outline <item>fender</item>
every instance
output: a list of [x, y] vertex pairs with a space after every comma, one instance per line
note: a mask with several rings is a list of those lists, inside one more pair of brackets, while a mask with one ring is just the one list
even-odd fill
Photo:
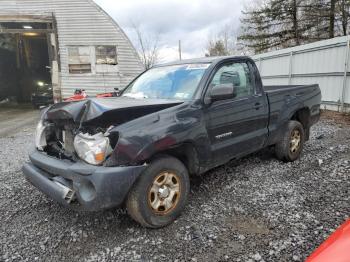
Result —
[[114, 128], [110, 131], [110, 135], [117, 133], [119, 138], [117, 143], [111, 156], [105, 163], [106, 166], [131, 165], [141, 164], [152, 158], [156, 154], [171, 150], [179, 147], [186, 143], [192, 144], [198, 154], [198, 158], [204, 160], [210, 160], [210, 147], [209, 138], [203, 122], [201, 107], [191, 106], [184, 104], [176, 107], [177, 114], [174, 114], [174, 107], [170, 109], [166, 109], [134, 120]]

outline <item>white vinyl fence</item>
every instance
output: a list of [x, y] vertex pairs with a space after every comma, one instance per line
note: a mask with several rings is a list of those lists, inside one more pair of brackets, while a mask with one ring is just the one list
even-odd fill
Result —
[[282, 85], [305, 84], [319, 84], [322, 92], [322, 108], [337, 111], [350, 112], [350, 69], [349, 62], [350, 36], [344, 36], [299, 46], [252, 56], [260, 71], [264, 85]]

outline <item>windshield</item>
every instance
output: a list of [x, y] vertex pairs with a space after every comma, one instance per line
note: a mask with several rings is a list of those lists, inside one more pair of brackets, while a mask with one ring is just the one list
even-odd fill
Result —
[[175, 99], [188, 100], [192, 99], [199, 83], [205, 71], [209, 66], [209, 64], [185, 64], [181, 65], [176, 65], [154, 68], [147, 71], [126, 88], [122, 95], [127, 97], [138, 98], [169, 99]]

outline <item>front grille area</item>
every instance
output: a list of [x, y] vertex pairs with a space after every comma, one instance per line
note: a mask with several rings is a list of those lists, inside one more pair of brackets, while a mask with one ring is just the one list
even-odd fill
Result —
[[46, 134], [46, 139], [47, 145], [44, 150], [48, 155], [61, 159], [67, 159], [76, 162], [76, 158], [74, 150], [74, 138], [73, 129], [70, 129], [65, 126], [59, 126], [52, 123], [47, 123]]

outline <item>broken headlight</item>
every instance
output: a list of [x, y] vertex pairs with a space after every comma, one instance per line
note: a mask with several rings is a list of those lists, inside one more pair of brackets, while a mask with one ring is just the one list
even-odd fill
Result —
[[36, 128], [35, 137], [35, 145], [37, 149], [42, 151], [47, 144], [46, 141], [46, 136], [45, 131], [46, 127], [43, 122], [43, 120], [40, 120]]
[[76, 152], [81, 159], [90, 164], [94, 165], [98, 165], [105, 161], [107, 157], [112, 151], [110, 144], [109, 138], [104, 136], [102, 132], [94, 135], [80, 133], [75, 136], [74, 141], [74, 147]]

